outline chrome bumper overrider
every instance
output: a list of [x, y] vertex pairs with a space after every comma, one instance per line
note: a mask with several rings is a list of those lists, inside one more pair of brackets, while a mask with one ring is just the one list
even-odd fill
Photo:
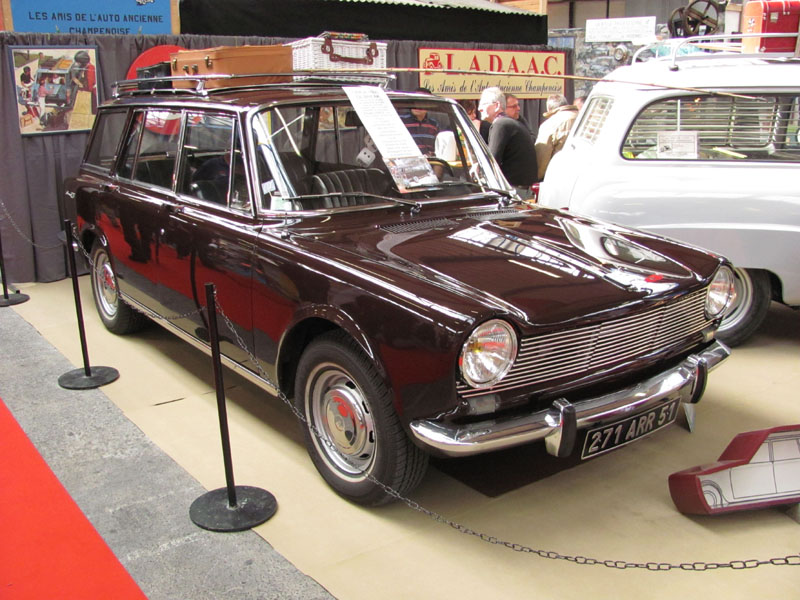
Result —
[[411, 421], [410, 427], [412, 434], [422, 444], [450, 456], [463, 456], [508, 448], [538, 440], [545, 439], [547, 451], [554, 456], [566, 456], [571, 453], [579, 430], [586, 429], [603, 422], [613, 422], [678, 398], [684, 403], [696, 403], [705, 389], [707, 373], [730, 355], [730, 350], [722, 343], [716, 341], [702, 351], [689, 356], [678, 365], [632, 386], [573, 404], [564, 399], [556, 399], [550, 408], [529, 415], [500, 418], [464, 425], [457, 425], [428, 420]]

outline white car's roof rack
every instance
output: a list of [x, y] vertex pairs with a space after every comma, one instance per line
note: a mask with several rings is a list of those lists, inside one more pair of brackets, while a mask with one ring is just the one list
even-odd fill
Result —
[[[396, 76], [379, 70], [302, 70], [296, 71], [275, 73], [229, 74], [185, 75], [129, 79], [115, 82], [112, 86], [112, 97], [118, 98], [123, 96], [185, 94], [204, 96], [236, 90], [250, 90], [295, 87], [327, 87], [339, 85], [368, 84], [377, 85], [385, 89]], [[254, 79], [267, 77], [283, 79], [272, 83], [247, 83]], [[209, 81], [215, 81], [215, 87], [207, 87]], [[225, 85], [220, 86], [219, 81], [224, 81]], [[287, 77], [294, 79], [286, 81]]]
[[[736, 53], [740, 54], [744, 51], [742, 41], [733, 41], [748, 38], [795, 38], [797, 42], [793, 53], [770, 53], [766, 52], [756, 54], [764, 57], [773, 56], [780, 56], [796, 58], [800, 58], [800, 32], [779, 33], [742, 33], [707, 35], [684, 38], [673, 38], [638, 48], [633, 57], [631, 62], [636, 63], [644, 52], [666, 47], [670, 50], [669, 58], [671, 70], [678, 70], [678, 60], [697, 58], [699, 54], [681, 54], [689, 47], [711, 53]], [[667, 56], [659, 57], [665, 60]]]

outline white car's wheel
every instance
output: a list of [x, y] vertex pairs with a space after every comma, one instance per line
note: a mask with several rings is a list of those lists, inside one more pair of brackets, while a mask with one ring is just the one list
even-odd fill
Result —
[[761, 270], [734, 268], [735, 278], [734, 282], [736, 295], [721, 324], [717, 334], [718, 339], [731, 346], [739, 345], [752, 335], [762, 323], [768, 311], [772, 296], [769, 274]]

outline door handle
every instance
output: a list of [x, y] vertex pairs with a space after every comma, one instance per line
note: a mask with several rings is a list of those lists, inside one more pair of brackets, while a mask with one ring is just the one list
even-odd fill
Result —
[[184, 211], [184, 207], [180, 205], [170, 204], [164, 204], [164, 210], [169, 214], [182, 214]]
[[120, 186], [112, 183], [107, 183], [103, 184], [103, 191], [113, 192], [115, 193], [120, 190]]

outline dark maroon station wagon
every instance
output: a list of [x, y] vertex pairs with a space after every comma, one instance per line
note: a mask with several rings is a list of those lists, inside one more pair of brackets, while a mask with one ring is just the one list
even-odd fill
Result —
[[342, 496], [362, 504], [379, 504], [393, 498], [384, 485], [405, 495], [423, 478], [428, 455], [465, 456], [543, 440], [551, 455], [590, 458], [631, 442], [674, 422], [681, 404], [700, 400], [708, 371], [728, 357], [728, 349], [713, 338], [732, 293], [732, 270], [723, 258], [668, 239], [523, 203], [504, 177], [463, 111], [452, 101], [427, 95], [390, 92], [380, 86], [304, 81], [253, 86], [236, 85], [236, 77], [212, 90], [201, 77], [183, 89], [139, 89], [141, 83], [119, 83], [115, 98], [100, 108], [79, 176], [68, 180], [66, 194], [76, 202], [80, 240], [91, 253], [94, 297], [105, 326], [115, 333], [132, 333], [149, 317], [198, 347], [208, 350], [204, 284], [216, 284], [218, 305], [236, 330], [221, 329], [223, 361], [275, 395], [285, 394], [308, 419], [302, 425], [311, 459], [327, 482]]

